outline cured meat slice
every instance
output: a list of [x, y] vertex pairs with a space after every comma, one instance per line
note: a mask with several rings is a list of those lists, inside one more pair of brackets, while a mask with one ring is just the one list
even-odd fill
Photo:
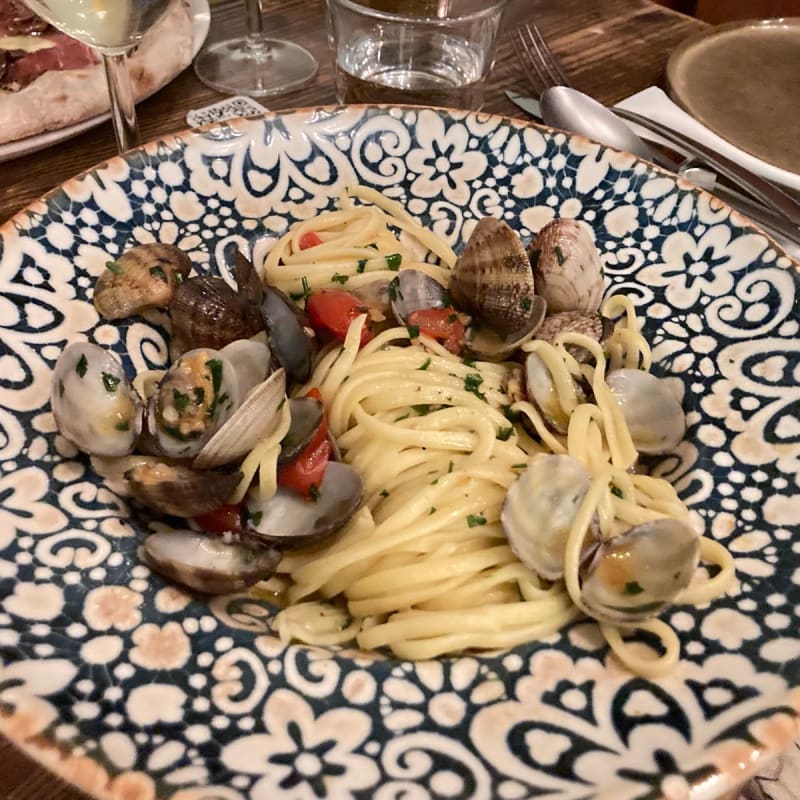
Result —
[[78, 69], [98, 63], [99, 58], [89, 47], [61, 33], [51, 33], [42, 38], [53, 44], [49, 47], [23, 54], [6, 66], [4, 75], [0, 76], [0, 86], [8, 90], [15, 91], [23, 88], [45, 72]]
[[0, 36], [13, 36], [44, 32], [49, 27], [48, 23], [32, 12], [18, 0], [0, 0]]

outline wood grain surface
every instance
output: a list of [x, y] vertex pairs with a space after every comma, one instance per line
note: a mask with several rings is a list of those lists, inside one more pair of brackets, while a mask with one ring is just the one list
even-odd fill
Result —
[[[517, 117], [522, 115], [503, 95], [504, 88], [528, 89], [513, 52], [510, 34], [517, 23], [534, 20], [543, 31], [576, 87], [609, 104], [650, 85], [661, 84], [666, 61], [674, 46], [704, 27], [703, 23], [645, 0], [510, 0], [498, 44], [496, 61], [487, 91], [484, 110]], [[70, 140], [0, 165], [0, 222], [72, 176], [116, 154], [111, 123], [105, 123]], [[332, 59], [328, 48], [324, 4], [321, 0], [274, 0], [265, 3], [265, 33], [296, 41], [314, 52], [321, 66], [313, 82], [296, 91], [262, 101], [273, 110], [305, 107], [335, 102]], [[223, 98], [198, 82], [191, 68], [138, 107], [143, 141], [185, 129], [186, 112]], [[0, 737], [0, 800], [78, 800], [85, 797], [21, 753], [16, 747]], [[244, 32], [245, 21], [242, 0], [218, 0], [212, 4], [211, 42]]]

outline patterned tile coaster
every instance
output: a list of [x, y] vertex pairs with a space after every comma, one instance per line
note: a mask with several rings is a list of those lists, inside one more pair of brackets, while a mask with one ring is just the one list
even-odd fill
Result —
[[189, 111], [186, 118], [187, 124], [192, 127], [197, 127], [210, 123], [217, 122], [237, 117], [255, 117], [269, 110], [253, 99], [245, 96], [233, 96], [213, 104]]

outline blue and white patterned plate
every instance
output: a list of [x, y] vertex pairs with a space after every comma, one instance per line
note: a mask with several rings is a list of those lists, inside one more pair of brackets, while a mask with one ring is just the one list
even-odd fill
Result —
[[[0, 659], [0, 729], [49, 767], [99, 798], [198, 800], [498, 798], [708, 800], [732, 789], [793, 740], [800, 703], [800, 352], [797, 266], [725, 205], [642, 162], [588, 141], [491, 115], [418, 109], [349, 107], [278, 114], [160, 140], [71, 180], [0, 228]], [[674, 676], [654, 682], [630, 676], [610, 657], [594, 624], [579, 621], [555, 637], [498, 655], [409, 663], [355, 652], [282, 645], [270, 630], [272, 608], [246, 595], [203, 602], [167, 585], [136, 557], [144, 526], [55, 432], [48, 402], [51, 367], [66, 342], [84, 336], [129, 355], [137, 367], [165, 359], [164, 331], [141, 320], [117, 326], [97, 319], [90, 288], [107, 261], [134, 243], [161, 239], [188, 250], [201, 270], [217, 271], [225, 243], [235, 239], [261, 253], [291, 222], [329, 208], [342, 185], [367, 183], [398, 199], [457, 248], [480, 215], [502, 216], [527, 241], [553, 214], [581, 218], [593, 226], [611, 286], [635, 297], [660, 370], [682, 388], [690, 434], [664, 469], [711, 535], [724, 542], [737, 559], [738, 590], [706, 608], [680, 607], [664, 614], [682, 638], [683, 660]]]

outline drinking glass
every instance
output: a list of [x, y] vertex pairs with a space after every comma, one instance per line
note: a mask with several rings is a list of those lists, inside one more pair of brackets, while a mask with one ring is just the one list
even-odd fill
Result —
[[119, 153], [139, 144], [139, 137], [134, 97], [127, 66], [127, 54], [160, 18], [169, 6], [170, 0], [23, 0], [33, 11], [59, 30], [98, 51], [102, 57], [108, 83], [114, 132]]
[[262, 0], [245, 0], [247, 32], [245, 36], [229, 39], [210, 45], [199, 54], [195, 61], [195, 71], [198, 78], [209, 87], [222, 93], [260, 97], [281, 93], [297, 87], [309, 81], [316, 73], [318, 65], [313, 55], [301, 46], [291, 42], [265, 37], [263, 29]]
[[486, 80], [493, 65], [496, 37], [507, 0], [327, 0], [330, 42], [335, 56], [337, 98], [340, 103], [397, 103], [431, 105], [479, 110], [483, 103]]

